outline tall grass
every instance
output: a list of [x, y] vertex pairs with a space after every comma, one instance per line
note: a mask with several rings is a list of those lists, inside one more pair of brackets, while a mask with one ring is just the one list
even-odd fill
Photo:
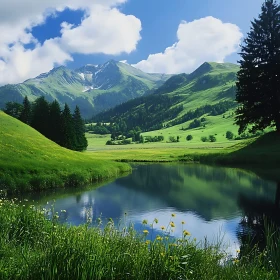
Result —
[[32, 206], [26, 206], [24, 201], [20, 204], [13, 201], [1, 200], [0, 205], [0, 279], [83, 279], [166, 279], [195, 279], [199, 280], [220, 279], [252, 279], [256, 280], [271, 279], [278, 279], [274, 266], [267, 266], [264, 260], [264, 254], [257, 254], [249, 263], [245, 257], [239, 260], [234, 259], [224, 262], [227, 255], [219, 250], [218, 246], [207, 244], [200, 244], [190, 238], [188, 232], [183, 231], [181, 240], [170, 239], [166, 230], [166, 237], [157, 236], [154, 241], [148, 240], [148, 236], [146, 231], [139, 235], [134, 230], [132, 225], [117, 229], [110, 219], [102, 231], [100, 226], [92, 228], [87, 224], [77, 227], [69, 227], [58, 224], [58, 212], [49, 221], [45, 217], [45, 211], [41, 209], [37, 210]]

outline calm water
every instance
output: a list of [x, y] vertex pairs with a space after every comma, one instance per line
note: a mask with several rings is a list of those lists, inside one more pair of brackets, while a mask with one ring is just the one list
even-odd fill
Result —
[[[104, 222], [109, 218], [113, 218], [116, 223], [133, 222], [137, 230], [143, 230], [142, 220], [147, 219], [150, 224], [157, 217], [159, 224], [154, 224], [153, 237], [161, 231], [160, 226], [167, 227], [171, 220], [177, 225], [172, 233], [176, 237], [181, 237], [182, 227], [190, 232], [193, 238], [203, 241], [206, 236], [209, 241], [214, 241], [222, 237], [225, 244], [230, 244], [230, 250], [235, 251], [239, 246], [238, 232], [241, 231], [245, 216], [253, 219], [258, 215], [262, 215], [264, 211], [279, 215], [279, 209], [274, 205], [279, 197], [279, 187], [277, 195], [277, 183], [263, 180], [251, 173], [239, 169], [216, 167], [201, 165], [184, 165], [176, 164], [172, 165], [152, 164], [150, 165], [135, 165], [132, 174], [118, 179], [99, 188], [82, 192], [73, 191], [69, 192], [43, 193], [32, 198], [45, 208], [51, 208], [55, 198], [54, 208], [56, 212], [66, 209], [66, 213], [61, 213], [61, 221], [74, 225], [84, 224], [89, 216], [93, 221], [100, 217]], [[186, 225], [181, 225], [183, 220]], [[172, 213], [177, 216], [171, 217]]]

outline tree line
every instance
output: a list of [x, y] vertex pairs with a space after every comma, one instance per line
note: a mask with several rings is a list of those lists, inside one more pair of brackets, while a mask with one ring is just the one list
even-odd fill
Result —
[[69, 106], [65, 103], [64, 110], [61, 110], [59, 103], [55, 100], [49, 103], [43, 96], [38, 98], [32, 103], [25, 97], [22, 104], [15, 102], [8, 102], [4, 108], [4, 112], [12, 116], [29, 125], [51, 140], [66, 148], [77, 151], [82, 151], [86, 149], [88, 144], [85, 135], [84, 121], [81, 116], [79, 107], [77, 105], [72, 115]]

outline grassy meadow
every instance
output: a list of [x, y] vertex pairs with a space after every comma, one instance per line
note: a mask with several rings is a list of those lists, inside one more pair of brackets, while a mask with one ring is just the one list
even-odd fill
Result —
[[[228, 140], [225, 133], [230, 130], [236, 136], [238, 136], [238, 128], [234, 123], [233, 111], [229, 111], [225, 114], [216, 116], [205, 116], [206, 120], [205, 127], [187, 129], [191, 121], [175, 126], [159, 130], [142, 133], [143, 136], [164, 136], [164, 141], [160, 142], [152, 142], [141, 144], [117, 145], [106, 145], [106, 141], [110, 140], [110, 135], [98, 135], [87, 133], [88, 145], [87, 154], [106, 159], [121, 161], [167, 162], [174, 161], [219, 163], [226, 165], [238, 165], [248, 167], [251, 165], [269, 166], [275, 169], [280, 163], [280, 145], [279, 147], [280, 136], [268, 129], [266, 132], [271, 132], [262, 136], [248, 139], [238, 140]], [[208, 137], [213, 134], [216, 138], [216, 142], [202, 142], [200, 137]], [[169, 140], [170, 135], [176, 138], [179, 136], [179, 142], [171, 143]], [[189, 141], [186, 140], [187, 135], [192, 135], [193, 139]]]
[[131, 170], [130, 165], [99, 159], [93, 155], [71, 151], [61, 147], [46, 138], [32, 128], [9, 116], [0, 111], [0, 121], [1, 125], [0, 136], [0, 149], [1, 153], [0, 162], [0, 189], [10, 192], [15, 192], [34, 191], [43, 189], [63, 187], [76, 187], [100, 181], [104, 179], [116, 176], [120, 174]]
[[[219, 244], [199, 243], [191, 237], [184, 223], [177, 225], [172, 222], [173, 214], [168, 225], [162, 225], [163, 236], [155, 236], [153, 241], [147, 238], [148, 231], [153, 231], [153, 225], [157, 222], [156, 218], [146, 230], [147, 221], [143, 221], [143, 234], [137, 234], [134, 230], [133, 225], [128, 225], [121, 229], [116, 227], [110, 219], [106, 221], [98, 220], [99, 224], [106, 222], [104, 231], [99, 227], [90, 227], [90, 219], [86, 225], [75, 227], [68, 227], [57, 222], [60, 213], [56, 213], [50, 220], [45, 219], [46, 210], [37, 208], [33, 205], [26, 206], [26, 202], [8, 201], [2, 198], [0, 204], [0, 241], [1, 247], [0, 270], [0, 279], [35, 279], [78, 279], [82, 280], [91, 279], [135, 279], [139, 280], [160, 279], [188, 279], [192, 280], [215, 279], [225, 280], [236, 279], [273, 280], [279, 279], [277, 272], [279, 256], [275, 253], [276, 245], [272, 242], [265, 252], [261, 253], [254, 249], [241, 258], [239, 250], [236, 256], [229, 256], [219, 249]], [[170, 233], [175, 226], [182, 227], [182, 237], [178, 240], [170, 239]]]

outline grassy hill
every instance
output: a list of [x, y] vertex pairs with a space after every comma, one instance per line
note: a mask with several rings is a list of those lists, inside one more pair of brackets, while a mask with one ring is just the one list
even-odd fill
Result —
[[157, 74], [151, 74], [145, 73], [129, 65], [112, 60], [102, 65], [86, 65], [76, 70], [72, 70], [62, 66], [54, 69], [47, 73], [44, 73], [33, 79], [30, 79], [21, 84], [7, 85], [0, 88], [0, 108], [3, 108], [8, 101], [22, 102], [25, 95], [32, 101], [41, 95], [45, 96], [47, 100], [51, 101], [57, 99], [62, 106], [65, 102], [73, 109], [77, 105], [80, 107], [82, 115], [87, 118], [91, 117], [97, 113], [115, 106], [121, 103], [148, 93], [162, 85], [171, 75]]
[[130, 169], [129, 165], [96, 159], [93, 155], [89, 156], [85, 154], [68, 150], [59, 146], [46, 138], [32, 128], [11, 117], [0, 111], [0, 122], [1, 126], [0, 135], [0, 149], [1, 153], [0, 162], [0, 189], [4, 189], [10, 192], [35, 190], [59, 187], [72, 186], [78, 186], [115, 176]]

